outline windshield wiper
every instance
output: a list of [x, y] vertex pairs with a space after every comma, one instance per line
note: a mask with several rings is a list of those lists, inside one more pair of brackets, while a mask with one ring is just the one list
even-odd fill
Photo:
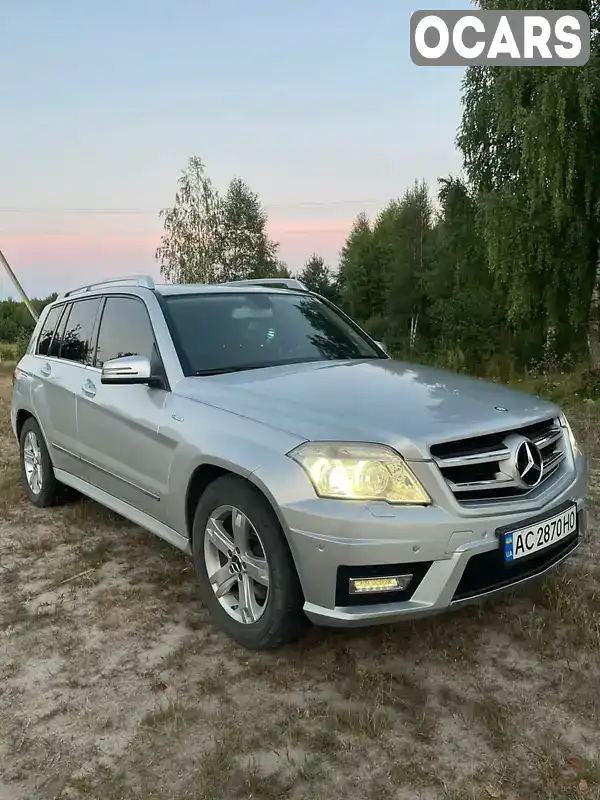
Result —
[[254, 364], [247, 364], [228, 367], [196, 370], [191, 374], [194, 376], [211, 376], [237, 372], [261, 369], [277, 366], [291, 366], [297, 364], [306, 363], [321, 362], [326, 363], [331, 360], [347, 361], [358, 360], [374, 360], [381, 359], [383, 356], [374, 355], [372, 356], [364, 356], [335, 359], [311, 358], [304, 358], [267, 361]]
[[204, 369], [198, 370], [193, 373], [194, 376], [207, 376], [223, 374], [267, 368], [273, 366], [280, 366], [285, 365], [290, 362], [282, 362], [280, 359], [275, 361], [267, 361], [254, 364], [246, 364], [220, 368]]
[[246, 365], [242, 366], [230, 367], [222, 368], [206, 369], [198, 370], [193, 373], [194, 376], [206, 376], [217, 375], [241, 371], [253, 368], [249, 366]]

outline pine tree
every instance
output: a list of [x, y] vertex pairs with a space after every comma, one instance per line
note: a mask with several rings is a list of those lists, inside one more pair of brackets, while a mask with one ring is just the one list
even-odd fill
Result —
[[269, 239], [266, 232], [267, 215], [263, 208], [257, 195], [237, 176], [230, 183], [222, 205], [221, 238], [221, 247], [220, 258], [223, 280], [238, 280], [250, 278], [273, 277], [279, 265], [277, 257], [278, 244]]
[[366, 325], [370, 321], [380, 319], [385, 309], [385, 294], [382, 277], [382, 262], [381, 255], [378, 251], [372, 228], [366, 215], [362, 213], [357, 218], [341, 251], [338, 283], [342, 305], [349, 315]]
[[335, 302], [337, 293], [334, 277], [330, 269], [325, 263], [323, 257], [315, 253], [308, 259], [298, 277], [307, 287], [308, 289], [321, 295]]

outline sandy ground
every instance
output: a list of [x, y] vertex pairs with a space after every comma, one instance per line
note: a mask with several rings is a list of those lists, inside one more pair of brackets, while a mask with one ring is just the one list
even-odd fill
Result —
[[[542, 584], [497, 603], [409, 625], [336, 633], [314, 628], [299, 644], [271, 654], [246, 653], [214, 629], [197, 599], [192, 564], [176, 550], [89, 501], [80, 500], [60, 509], [39, 511], [26, 502], [18, 483], [16, 449], [8, 424], [10, 379], [0, 372], [0, 800], [95, 798], [103, 800], [244, 798], [310, 800], [413, 798], [546, 798], [600, 798], [600, 580], [596, 518], [582, 552]], [[600, 452], [599, 413], [592, 404], [582, 405], [574, 420], [588, 453]], [[595, 502], [598, 462], [593, 458], [592, 493]]]

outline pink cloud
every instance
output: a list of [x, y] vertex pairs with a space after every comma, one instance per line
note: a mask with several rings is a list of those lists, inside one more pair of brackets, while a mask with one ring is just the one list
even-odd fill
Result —
[[352, 220], [335, 220], [277, 220], [269, 221], [268, 226], [269, 235], [280, 243], [280, 253], [282, 260], [288, 263], [292, 270], [298, 269], [311, 254], [318, 253], [331, 265], [337, 264], [339, 252], [352, 226]]
[[[148, 273], [159, 279], [159, 268], [154, 256], [156, 248], [160, 241], [160, 232], [107, 232], [90, 231], [74, 233], [19, 233], [7, 234], [2, 237], [2, 250], [28, 292], [36, 295], [55, 290], [60, 291], [83, 280], [94, 280], [105, 276], [132, 273]], [[338, 254], [350, 229], [352, 220], [289, 220], [282, 219], [268, 221], [268, 235], [280, 243], [280, 256], [293, 270], [297, 270], [312, 253], [318, 252], [332, 265], [337, 263]], [[10, 284], [7, 276], [2, 276], [0, 287], [6, 295]]]
[[17, 234], [2, 236], [3, 246], [6, 257], [16, 259], [22, 258], [27, 261], [62, 258], [70, 260], [92, 255], [95, 260], [100, 256], [121, 254], [125, 256], [146, 254], [152, 258], [158, 242], [158, 237], [147, 234], [109, 234], [87, 233], [61, 234], [42, 233], [40, 234]]
[[352, 220], [329, 219], [318, 220], [269, 220], [267, 227], [270, 235], [275, 237], [298, 234], [302, 235], [325, 234], [346, 235], [352, 224]]

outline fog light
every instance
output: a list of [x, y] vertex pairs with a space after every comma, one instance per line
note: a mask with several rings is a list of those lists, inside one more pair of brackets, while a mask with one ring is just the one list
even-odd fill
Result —
[[402, 575], [398, 576], [394, 576], [371, 578], [350, 578], [349, 583], [349, 594], [371, 593], [397, 591], [406, 589], [412, 580], [413, 575]]

